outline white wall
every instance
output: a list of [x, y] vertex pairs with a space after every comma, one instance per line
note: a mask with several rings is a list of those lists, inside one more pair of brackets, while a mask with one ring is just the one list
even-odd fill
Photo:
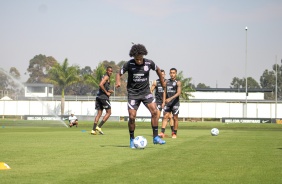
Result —
[[[233, 117], [242, 118], [244, 110], [244, 103], [235, 103], [213, 102], [191, 102], [187, 103], [180, 103], [180, 112], [179, 117], [208, 118], [212, 118]], [[60, 115], [60, 101], [0, 101], [0, 115]], [[247, 104], [247, 118], [275, 118], [275, 103], [251, 103], [251, 102]], [[94, 116], [96, 111], [95, 110], [95, 101], [65, 101], [65, 115], [69, 115], [69, 112], [74, 111], [76, 115], [83, 115]], [[112, 116], [128, 116], [127, 106], [127, 102], [111, 102], [112, 106]], [[146, 107], [142, 104], [141, 104], [137, 113], [137, 116], [150, 116], [150, 114]], [[282, 104], [278, 103], [277, 106], [277, 118], [282, 118]]]
[[[191, 92], [192, 97], [189, 98], [192, 99], [231, 99], [242, 100], [246, 99], [246, 93], [244, 92]], [[264, 93], [255, 92], [257, 93], [248, 92], [248, 94], [247, 99], [252, 100], [263, 100], [264, 98]]]

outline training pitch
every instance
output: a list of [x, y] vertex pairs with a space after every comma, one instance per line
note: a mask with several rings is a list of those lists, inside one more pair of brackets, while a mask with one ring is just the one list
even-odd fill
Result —
[[[48, 121], [0, 120], [0, 162], [4, 162], [10, 166], [10, 170], [0, 170], [0, 183], [106, 183], [194, 183], [247, 183], [282, 183], [281, 175], [282, 167], [282, 125], [274, 124], [227, 124], [216, 122], [180, 122], [177, 139], [164, 138], [168, 142], [164, 145], [152, 145], [152, 131], [149, 122], [137, 122], [135, 136], [142, 135], [148, 140], [148, 146], [143, 150], [133, 150], [129, 148], [129, 136], [126, 122], [106, 122], [102, 128], [105, 135], [90, 135], [93, 122], [79, 122], [79, 128], [66, 128], [60, 122]], [[211, 136], [210, 131], [214, 127], [218, 128], [220, 132], [218, 136]], [[170, 127], [166, 127], [166, 133], [170, 135]]]

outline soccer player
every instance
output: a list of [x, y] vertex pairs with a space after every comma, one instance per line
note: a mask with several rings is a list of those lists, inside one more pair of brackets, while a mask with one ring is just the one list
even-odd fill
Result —
[[165, 136], [164, 135], [165, 129], [167, 122], [167, 120], [172, 112], [173, 115], [174, 125], [174, 129], [172, 134], [172, 138], [177, 138], [178, 122], [179, 107], [180, 105], [179, 101], [179, 97], [181, 93], [181, 82], [177, 80], [176, 81], [177, 73], [177, 69], [175, 68], [171, 68], [170, 71], [170, 76], [171, 78], [166, 81], [166, 85], [164, 89], [165, 90], [164, 97], [165, 101], [164, 112], [164, 117], [162, 122], [162, 126], [161, 133], [158, 135], [161, 137]]
[[[153, 83], [151, 87], [151, 92], [153, 93], [155, 90], [155, 95], [156, 101], [158, 112], [158, 120], [159, 120], [162, 109], [164, 108], [165, 102], [163, 99], [164, 91], [162, 85], [161, 87], [160, 79], [156, 79], [158, 80], [153, 81]], [[174, 127], [173, 117], [172, 119], [172, 114], [170, 114], [169, 119], [170, 124], [171, 128], [172, 133], [173, 131]], [[166, 81], [165, 76], [165, 71], [163, 70], [161, 70], [161, 73], [165, 81]], [[164, 136], [161, 131], [161, 134], [160, 132], [159, 136], [164, 137]]]
[[130, 53], [129, 51], [129, 56], [134, 58], [125, 63], [121, 68], [119, 72], [116, 76], [116, 85], [117, 89], [121, 85], [120, 81], [120, 77], [126, 72], [128, 72], [127, 86], [128, 98], [128, 110], [129, 116], [128, 125], [130, 140], [130, 148], [135, 148], [133, 142], [134, 137], [135, 125], [136, 114], [141, 102], [147, 107], [151, 114], [151, 123], [153, 134], [153, 144], [165, 144], [165, 141], [161, 139], [158, 135], [158, 122], [157, 109], [155, 99], [150, 91], [149, 78], [150, 69], [155, 70], [163, 87], [165, 85], [164, 80], [161, 74], [160, 68], [151, 60], [144, 58], [144, 56], [148, 53], [144, 45], [140, 44], [134, 44], [131, 48]]
[[[107, 121], [111, 114], [111, 106], [109, 98], [110, 96], [114, 91], [109, 89], [110, 85], [110, 76], [111, 76], [113, 71], [111, 66], [108, 66], [106, 69], [106, 74], [103, 75], [101, 80], [99, 84], [99, 90], [97, 94], [95, 108], [97, 110], [97, 114], [94, 120], [93, 128], [91, 132], [91, 134], [96, 135], [96, 131], [103, 135], [104, 134], [101, 128], [106, 121]], [[106, 113], [99, 125], [97, 126], [99, 120], [102, 114], [103, 110], [104, 108], [106, 111]]]
[[69, 117], [69, 124], [70, 128], [75, 125], [76, 125], [77, 128], [78, 124], [78, 120], [76, 116], [75, 117], [73, 111]]

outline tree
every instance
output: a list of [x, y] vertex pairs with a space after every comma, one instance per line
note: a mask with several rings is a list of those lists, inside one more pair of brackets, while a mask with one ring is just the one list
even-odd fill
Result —
[[[265, 70], [260, 78], [260, 83], [263, 89], [264, 88], [269, 89], [273, 89], [274, 92], [275, 90], [276, 80], [276, 76], [274, 71], [271, 71]], [[274, 100], [275, 98], [275, 93], [265, 93], [265, 99], [270, 100]]]
[[[231, 84], [230, 88], [245, 88], [246, 86], [246, 80], [245, 78], [241, 79], [237, 78], [239, 77], [234, 77], [231, 83], [229, 84]], [[259, 84], [256, 80], [251, 77], [248, 77], [247, 80], [248, 80], [247, 82], [248, 88], [257, 89], [261, 88]]]
[[101, 79], [104, 74], [105, 74], [106, 70], [103, 64], [101, 63], [100, 62], [92, 74], [87, 74], [83, 76], [85, 83], [90, 85], [95, 89], [97, 90], [99, 88], [99, 84]]
[[8, 95], [13, 98], [16, 99], [20, 92], [23, 92], [23, 87], [20, 81], [20, 74], [18, 70], [14, 67], [11, 67], [9, 71], [9, 73], [2, 69], [0, 69], [0, 88], [1, 94], [0, 98], [5, 95]]
[[181, 95], [180, 97], [186, 100], [189, 100], [189, 96], [191, 96], [190, 92], [193, 92], [194, 91], [191, 86], [192, 86], [191, 82], [192, 78], [184, 78], [183, 73], [183, 71], [180, 71], [177, 75], [176, 79], [180, 81], [181, 81], [182, 87]]
[[237, 78], [239, 77], [234, 77], [232, 80], [230, 88], [237, 88], [235, 89], [240, 88], [242, 88], [243, 84], [242, 85], [243, 81], [244, 80]]
[[210, 88], [210, 86], [207, 86], [203, 83], [199, 83], [197, 86], [197, 88], [203, 88], [201, 89], [206, 88]]
[[68, 61], [69, 60], [65, 59], [61, 66], [59, 63], [56, 63], [48, 72], [49, 77], [48, 81], [56, 85], [58, 85], [61, 90], [61, 96], [62, 94], [61, 103], [61, 115], [64, 115], [65, 90], [66, 87], [71, 85], [80, 81], [79, 72], [79, 66], [69, 66]]
[[67, 87], [66, 86], [65, 93], [67, 95], [90, 95], [92, 93], [93, 89], [93, 87], [89, 84], [88, 84], [83, 81], [83, 76], [88, 75], [92, 75], [93, 73], [93, 72], [90, 66], [87, 66], [79, 70], [79, 74], [82, 81], [71, 85]]
[[36, 55], [34, 58], [30, 60], [28, 69], [27, 70], [29, 74], [29, 78], [27, 81], [27, 83], [46, 83], [48, 76], [47, 77], [48, 71], [49, 69], [57, 63], [57, 61], [51, 56], [46, 57], [45, 55], [39, 54], [41, 55]]

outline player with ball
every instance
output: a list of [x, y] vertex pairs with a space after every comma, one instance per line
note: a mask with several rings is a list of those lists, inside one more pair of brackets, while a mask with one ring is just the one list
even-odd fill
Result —
[[135, 149], [134, 142], [135, 120], [137, 112], [141, 102], [147, 107], [151, 114], [151, 123], [153, 134], [153, 144], [163, 144], [167, 143], [158, 136], [158, 122], [157, 109], [155, 99], [152, 94], [150, 90], [149, 80], [149, 76], [150, 70], [155, 70], [160, 80], [163, 87], [165, 86], [164, 78], [162, 76], [160, 69], [152, 60], [144, 58], [144, 55], [147, 55], [148, 53], [144, 45], [140, 44], [134, 44], [131, 48], [130, 53], [129, 51], [129, 56], [134, 58], [125, 63], [121, 68], [119, 72], [116, 76], [116, 85], [117, 89], [121, 85], [120, 78], [125, 72], [128, 72], [127, 86], [128, 98], [128, 111], [129, 115], [128, 126], [130, 138], [130, 148]]

